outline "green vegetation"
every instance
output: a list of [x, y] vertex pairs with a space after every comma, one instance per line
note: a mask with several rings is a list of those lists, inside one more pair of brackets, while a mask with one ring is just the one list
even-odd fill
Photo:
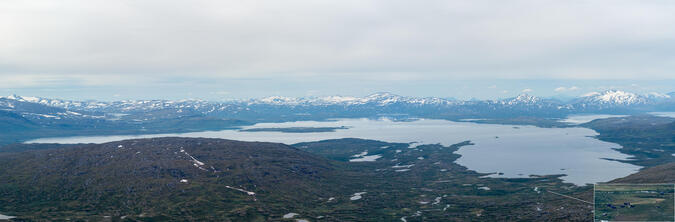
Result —
[[674, 203], [675, 188], [673, 184], [661, 185], [633, 184], [600, 184], [595, 186], [595, 221], [674, 221], [675, 208]]
[[553, 117], [547, 117], [525, 116], [521, 116], [519, 117], [509, 117], [486, 119], [470, 119], [466, 120], [458, 119], [450, 119], [448, 120], [456, 121], [473, 122], [477, 123], [494, 124], [522, 125], [530, 125], [534, 126], [547, 128], [556, 127], [568, 127], [573, 126], [567, 123], [561, 122], [559, 118]]
[[[622, 145], [617, 151], [635, 156], [635, 158], [627, 160], [617, 160], [647, 167], [639, 172], [623, 178], [616, 179], [607, 184], [596, 185], [596, 220], [633, 221], [673, 221], [673, 183], [675, 183], [675, 123], [673, 118], [649, 116], [645, 115], [595, 120], [583, 125], [594, 129], [600, 133], [597, 138]], [[653, 185], [660, 183], [668, 183], [671, 185]]]
[[[477, 220], [496, 221], [519, 220], [582, 220], [591, 218], [591, 206], [582, 202], [548, 194], [547, 190], [591, 200], [590, 189], [563, 183], [555, 176], [536, 176], [520, 179], [488, 178], [454, 163], [459, 156], [453, 152], [471, 143], [465, 142], [451, 146], [423, 145], [412, 148], [405, 144], [355, 139], [332, 140], [298, 144], [293, 147], [281, 144], [240, 142], [215, 139], [181, 138], [157, 138], [65, 147], [0, 155], [0, 203], [0, 212], [28, 220], [40, 220], [48, 218], [52, 220], [100, 220], [107, 216], [118, 219], [147, 221], [168, 220], [220, 220], [275, 221], [290, 212], [300, 214], [294, 218], [334, 221], [399, 221], [403, 217], [409, 221], [458, 221]], [[372, 162], [347, 162], [365, 151], [382, 157]], [[364, 192], [359, 200], [351, 197], [360, 192]], [[252, 196], [236, 188], [256, 193]]]
[[[589, 221], [593, 216], [593, 205], [556, 194], [562, 194], [588, 201], [593, 200], [593, 186], [580, 187], [564, 183], [555, 175], [524, 178], [490, 178], [454, 163], [459, 156], [456, 152], [459, 148], [472, 149], [470, 141], [448, 146], [433, 144], [415, 146], [405, 143], [395, 143], [349, 138], [287, 145], [268, 143], [254, 143], [202, 138], [156, 138], [123, 141], [100, 144], [65, 145], [51, 144], [17, 144], [5, 147], [0, 156], [0, 213], [20, 217], [16, 220], [59, 220], [188, 221], [290, 221], [297, 219], [316, 221], [408, 221]], [[673, 160], [673, 119], [653, 117], [628, 117], [594, 121], [585, 125], [598, 131], [600, 139], [621, 144], [621, 152], [637, 156], [629, 162], [649, 167], [642, 171], [610, 183], [671, 183], [675, 181], [675, 164]], [[288, 213], [298, 213], [292, 218], [282, 218]]]
[[245, 125], [251, 125], [252, 123], [244, 121], [232, 119], [225, 119], [210, 117], [192, 116], [188, 116], [145, 121], [141, 122], [125, 121], [104, 121], [106, 120], [61, 123], [54, 125], [40, 125], [27, 120], [15, 119], [10, 123], [0, 115], [0, 147], [11, 144], [18, 143], [33, 139], [51, 137], [83, 136], [114, 135], [151, 134], [192, 132], [200, 131], [215, 130], [235, 129]]
[[[601, 140], [620, 144], [623, 147], [617, 150], [623, 153], [635, 156], [635, 158], [630, 160], [617, 160], [619, 161], [626, 162], [637, 165], [649, 167], [664, 164], [675, 162], [675, 123], [675, 119], [664, 117], [658, 117], [647, 115], [642, 116], [636, 116], [612, 118], [595, 120], [582, 126], [591, 128], [601, 134], [596, 137]], [[675, 182], [674, 180], [667, 182]]]

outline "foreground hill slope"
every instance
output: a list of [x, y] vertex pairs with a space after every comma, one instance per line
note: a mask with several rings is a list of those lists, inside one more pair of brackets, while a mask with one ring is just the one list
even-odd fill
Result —
[[[589, 187], [577, 187], [562, 182], [555, 176], [536, 176], [516, 179], [486, 178], [455, 163], [459, 155], [454, 153], [461, 147], [472, 145], [468, 141], [450, 146], [432, 144], [413, 147], [406, 143], [387, 143], [378, 141], [355, 139], [338, 139], [292, 145], [197, 138], [156, 138], [120, 141], [102, 144], [85, 144], [65, 146], [44, 145], [48, 148], [0, 153], [0, 214], [19, 216], [19, 220], [91, 220], [158, 221], [292, 221], [296, 219], [331, 221], [469, 221], [546, 221], [557, 220], [584, 221], [591, 217], [589, 204], [544, 192], [548, 190], [590, 200]], [[359, 162], [353, 160], [366, 157], [366, 153], [380, 158]], [[295, 213], [293, 218], [283, 218], [290, 213]]]
[[38, 218], [84, 218], [101, 216], [155, 218], [177, 217], [192, 220], [209, 220], [235, 218], [250, 220], [264, 220], [269, 217], [268, 213], [311, 203], [308, 199], [315, 199], [329, 194], [340, 186], [329, 186], [325, 184], [338, 184], [331, 180], [336, 170], [331, 161], [282, 144], [246, 142], [215, 139], [178, 138], [129, 140], [98, 145], [82, 145], [66, 148], [17, 153], [7, 153], [0, 155], [0, 199], [4, 212], [14, 212], [20, 215], [34, 215]]
[[582, 125], [584, 126], [593, 129], [599, 133], [597, 139], [620, 144], [622, 147], [616, 150], [636, 157], [623, 161], [633, 164], [648, 167], [675, 162], [675, 118], [659, 117], [648, 115], [640, 115], [638, 116], [620, 117], [595, 120]]
[[620, 117], [595, 120], [582, 125], [593, 129], [600, 133], [597, 138], [605, 141], [617, 143], [623, 146], [618, 151], [634, 156], [634, 157], [627, 160], [620, 160], [626, 162], [646, 167], [640, 171], [631, 175], [611, 181], [611, 183], [675, 183], [675, 118], [659, 117], [647, 115], [641, 115], [639, 116]]
[[638, 184], [661, 183], [675, 183], [675, 162], [670, 163], [648, 168], [636, 173], [623, 178], [621, 178], [611, 181], [617, 183], [634, 183]]

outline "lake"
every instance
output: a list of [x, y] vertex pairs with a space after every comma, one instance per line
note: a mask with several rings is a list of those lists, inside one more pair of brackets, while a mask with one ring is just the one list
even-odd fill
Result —
[[668, 117], [675, 118], [675, 112], [650, 112], [649, 114], [662, 117]]
[[48, 138], [32, 140], [26, 143], [102, 143], [127, 139], [172, 136], [219, 138], [248, 141], [276, 142], [290, 144], [330, 139], [349, 138], [360, 138], [402, 143], [451, 145], [470, 139], [475, 145], [461, 147], [456, 153], [463, 155], [455, 162], [478, 172], [485, 173], [500, 172], [504, 175], [492, 175], [496, 177], [526, 177], [533, 175], [568, 174], [561, 179], [579, 185], [587, 183], [603, 182], [628, 175], [639, 170], [639, 166], [603, 159], [625, 159], [629, 157], [612, 149], [622, 147], [617, 144], [605, 142], [593, 138], [597, 133], [590, 129], [578, 127], [566, 128], [541, 128], [533, 126], [522, 126], [491, 124], [480, 124], [468, 122], [456, 122], [444, 120], [421, 119], [414, 121], [394, 121], [387, 119], [339, 119], [332, 121], [305, 121], [278, 123], [260, 123], [243, 129], [260, 128], [310, 127], [347, 127], [331, 132], [290, 133], [268, 131], [247, 132], [236, 130], [229, 130], [171, 134], [104, 136]]
[[590, 122], [597, 119], [601, 119], [617, 117], [625, 117], [629, 115], [621, 115], [601, 114], [579, 114], [577, 115], [570, 115], [568, 116], [564, 119], [559, 122], [562, 122], [577, 125]]
[[0, 214], [0, 220], [7, 220], [15, 218], [14, 216], [8, 216]]

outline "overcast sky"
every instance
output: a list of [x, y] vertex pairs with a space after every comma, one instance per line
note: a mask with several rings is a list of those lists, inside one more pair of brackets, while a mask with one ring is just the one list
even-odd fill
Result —
[[100, 0], [0, 0], [0, 87], [4, 93], [77, 99], [155, 98], [196, 98], [211, 99], [262, 97], [267, 95], [312, 96], [340, 94], [359, 96], [380, 91], [389, 91], [405, 95], [468, 98], [490, 98], [510, 96], [524, 92], [541, 96], [572, 95], [611, 88], [643, 92], [670, 92], [675, 90], [675, 1], [559, 1], [534, 0], [530, 1], [395, 1], [339, 0], [335, 1], [293, 0], [250, 1]]

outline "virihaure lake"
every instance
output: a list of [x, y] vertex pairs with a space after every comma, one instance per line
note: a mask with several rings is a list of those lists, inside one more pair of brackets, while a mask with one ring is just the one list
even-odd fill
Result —
[[640, 167], [607, 159], [625, 159], [630, 157], [613, 150], [621, 145], [601, 141], [592, 137], [598, 134], [590, 129], [578, 127], [564, 128], [543, 128], [532, 126], [522, 126], [491, 124], [482, 124], [441, 120], [422, 119], [413, 121], [394, 121], [387, 119], [338, 119], [333, 121], [306, 121], [275, 123], [260, 123], [243, 129], [262, 128], [312, 127], [346, 127], [327, 132], [288, 133], [275, 131], [249, 131], [229, 130], [171, 134], [105, 136], [46, 138], [29, 141], [26, 143], [102, 143], [127, 139], [172, 136], [218, 138], [247, 141], [276, 142], [290, 144], [340, 138], [360, 138], [402, 143], [411, 143], [411, 149], [417, 144], [435, 144], [450, 145], [469, 140], [476, 145], [461, 147], [457, 153], [462, 155], [456, 162], [480, 173], [502, 173], [502, 175], [494, 174], [495, 177], [526, 177], [533, 175], [567, 174], [561, 179], [579, 185], [588, 183], [603, 182], [628, 175], [637, 171]]

